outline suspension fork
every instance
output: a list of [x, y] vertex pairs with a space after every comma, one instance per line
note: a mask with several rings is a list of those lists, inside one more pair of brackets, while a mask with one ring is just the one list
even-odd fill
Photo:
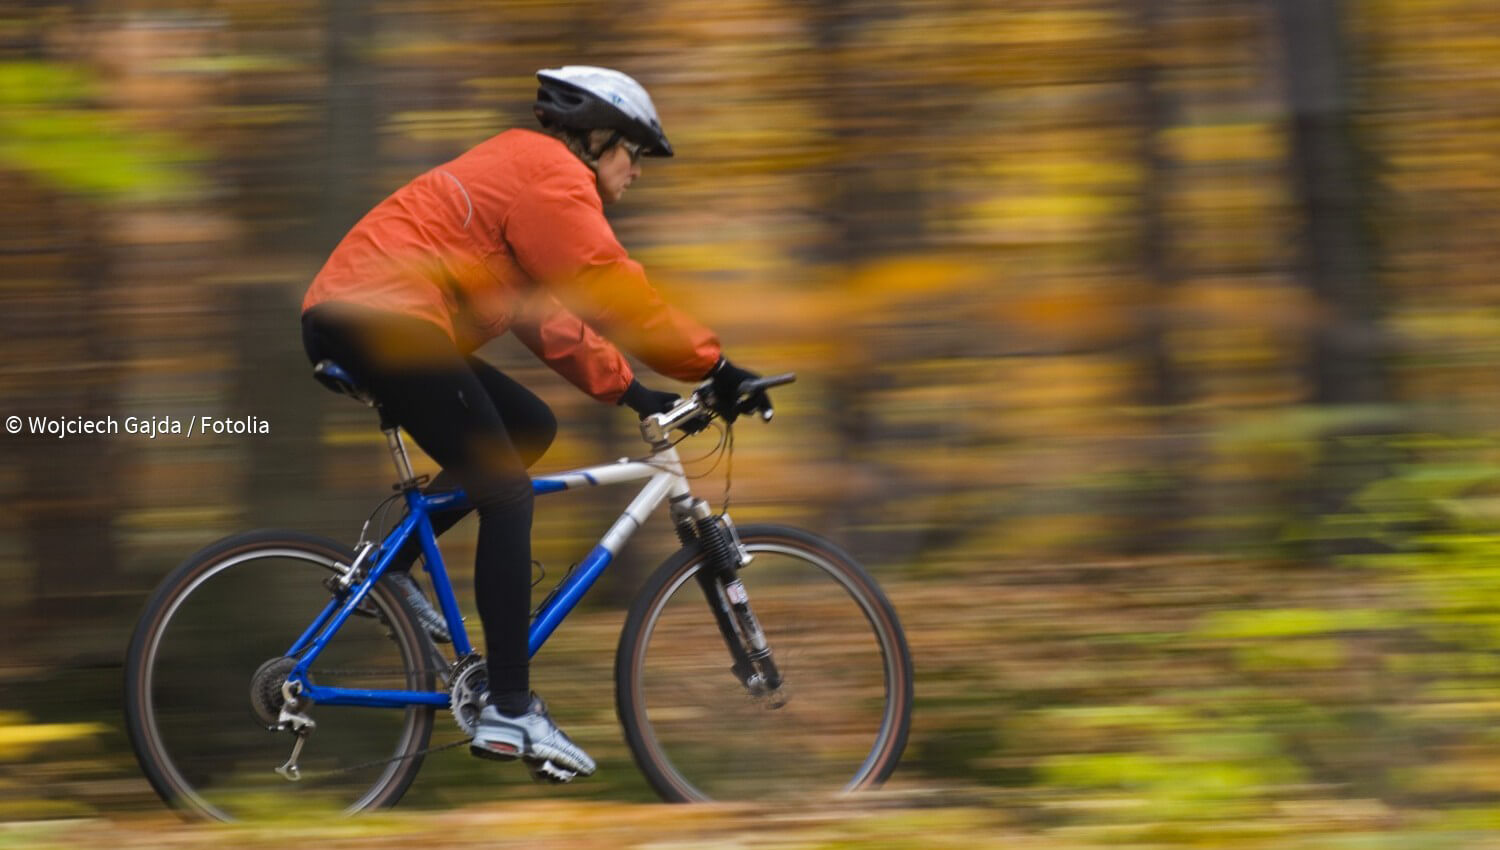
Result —
[[781, 687], [782, 679], [763, 631], [750, 606], [748, 594], [738, 576], [738, 569], [750, 560], [728, 526], [728, 518], [714, 516], [706, 502], [697, 499], [677, 521], [678, 536], [687, 545], [697, 544], [705, 556], [704, 564], [695, 575], [731, 657], [733, 673], [751, 693], [758, 696], [773, 693]]

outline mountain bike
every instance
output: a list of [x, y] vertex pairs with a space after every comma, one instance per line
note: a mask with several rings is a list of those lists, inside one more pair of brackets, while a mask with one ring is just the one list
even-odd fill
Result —
[[[462, 490], [424, 494], [397, 427], [381, 413], [381, 426], [399, 477], [394, 494], [370, 515], [354, 547], [295, 531], [263, 530], [227, 537], [192, 555], [165, 578], [149, 599], [131, 639], [126, 664], [125, 711], [129, 737], [143, 772], [165, 803], [191, 817], [235, 820], [303, 799], [350, 813], [394, 805], [412, 784], [427, 754], [468, 743], [487, 695], [485, 663], [470, 641], [431, 526], [430, 514], [467, 506]], [[666, 502], [681, 548], [650, 575], [631, 604], [619, 638], [614, 665], [616, 708], [629, 750], [651, 787], [667, 801], [738, 800], [858, 791], [878, 786], [894, 771], [907, 739], [913, 695], [912, 660], [896, 612], [873, 578], [841, 548], [807, 531], [773, 525], [738, 526], [693, 493], [676, 445], [715, 422], [713, 389], [705, 383], [668, 411], [641, 421], [646, 456], [533, 478], [536, 495], [644, 480], [644, 486], [591, 551], [537, 607], [529, 630], [530, 653], [537, 653], [647, 517]], [[415, 536], [452, 642], [446, 655], [418, 623], [399, 592], [381, 579], [403, 545]], [[326, 360], [314, 370], [320, 381], [381, 410], [338, 365]], [[438, 711], [446, 709], [460, 738], [431, 747]], [[395, 502], [404, 502], [405, 514], [383, 538], [369, 529]], [[795, 379], [790, 374], [745, 382], [739, 399]], [[720, 449], [732, 447], [732, 430], [721, 427]]]

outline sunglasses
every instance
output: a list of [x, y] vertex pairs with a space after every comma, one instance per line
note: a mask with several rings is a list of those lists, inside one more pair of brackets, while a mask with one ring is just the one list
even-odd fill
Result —
[[599, 153], [595, 156], [601, 156], [615, 145], [622, 147], [627, 153], [632, 164], [637, 164], [643, 154], [643, 146], [630, 141], [619, 131], [615, 131], [609, 139], [599, 149]]

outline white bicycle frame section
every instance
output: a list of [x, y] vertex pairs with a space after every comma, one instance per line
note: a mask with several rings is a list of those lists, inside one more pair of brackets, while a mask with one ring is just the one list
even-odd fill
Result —
[[583, 487], [604, 486], [650, 479], [591, 551], [559, 586], [549, 602], [534, 620], [530, 632], [530, 653], [535, 653], [582, 597], [630, 538], [665, 500], [670, 500], [675, 518], [683, 510], [707, 515], [708, 505], [693, 497], [676, 448], [669, 447], [655, 453], [646, 461], [621, 460], [613, 464], [590, 467], [534, 478], [533, 491], [538, 495]]

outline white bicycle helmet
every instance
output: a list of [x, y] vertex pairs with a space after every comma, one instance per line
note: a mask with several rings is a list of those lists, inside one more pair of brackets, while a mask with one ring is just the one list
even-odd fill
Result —
[[558, 68], [542, 69], [536, 73], [541, 84], [533, 111], [544, 127], [558, 126], [578, 130], [608, 129], [617, 131], [625, 138], [640, 146], [646, 156], [673, 157], [673, 150], [663, 132], [654, 104], [645, 89], [630, 76], [615, 70], [593, 66], [571, 65]]

